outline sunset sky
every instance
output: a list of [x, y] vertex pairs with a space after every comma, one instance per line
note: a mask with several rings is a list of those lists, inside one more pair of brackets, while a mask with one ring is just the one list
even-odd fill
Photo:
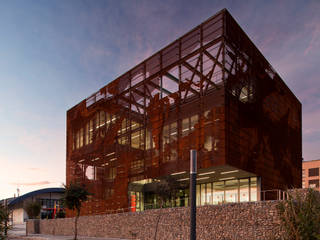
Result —
[[320, 1], [282, 0], [269, 1], [167, 0], [155, 1], [151, 0], [139, 1], [129, 0], [117, 1], [43, 0], [39, 1], [3, 0], [0, 5], [0, 152], [0, 199], [13, 196], [18, 187], [21, 194], [41, 188], [61, 186], [65, 182], [66, 134], [66, 111], [117, 77], [193, 28], [223, 8], [227, 8], [236, 20], [302, 103], [303, 109], [303, 158], [307, 160], [320, 159]]

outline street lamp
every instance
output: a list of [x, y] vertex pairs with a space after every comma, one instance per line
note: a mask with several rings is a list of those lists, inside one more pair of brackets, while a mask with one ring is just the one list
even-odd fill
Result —
[[190, 240], [196, 240], [196, 183], [197, 165], [197, 151], [195, 150], [190, 150]]

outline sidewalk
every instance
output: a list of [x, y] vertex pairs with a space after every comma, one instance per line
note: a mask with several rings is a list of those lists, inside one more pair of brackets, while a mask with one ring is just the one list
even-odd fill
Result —
[[[32, 234], [28, 236], [10, 235], [8, 239], [13, 240], [52, 240], [73, 240], [73, 236], [62, 236], [48, 235], [36, 234]], [[101, 238], [87, 237], [79, 236], [78, 239], [81, 240], [125, 240], [127, 239], [111, 238]]]
[[[14, 225], [12, 229], [9, 230], [8, 235], [8, 239], [11, 240], [59, 240], [73, 240], [73, 236], [62, 236], [50, 235], [34, 234], [30, 234], [26, 237], [26, 228], [25, 224], [20, 224], [18, 225]], [[100, 238], [90, 237], [78, 236], [78, 240], [125, 240], [127, 239], [111, 238]]]

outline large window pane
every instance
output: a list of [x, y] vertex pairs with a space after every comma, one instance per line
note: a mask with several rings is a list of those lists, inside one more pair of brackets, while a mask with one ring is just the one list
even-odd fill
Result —
[[200, 186], [201, 185], [196, 185], [196, 205], [199, 206], [201, 202], [200, 199], [201, 199], [200, 195], [201, 197]]
[[238, 202], [238, 180], [229, 180], [225, 182], [226, 199], [226, 202]]
[[245, 202], [249, 201], [249, 179], [240, 179], [240, 202]]
[[201, 184], [201, 204], [202, 206], [206, 204], [206, 184]]
[[318, 179], [316, 180], [309, 180], [309, 181], [308, 184], [309, 182], [309, 187], [312, 188], [319, 188], [319, 180]]
[[182, 125], [182, 137], [187, 136], [189, 132], [189, 118], [185, 118], [184, 120], [183, 118]]
[[207, 183], [206, 186], [206, 204], [213, 204], [213, 200], [212, 189], [212, 183]]
[[318, 176], [319, 176], [319, 168], [311, 168], [307, 171], [309, 172], [309, 177]]
[[224, 201], [224, 182], [222, 181], [220, 182], [214, 182], [213, 185], [213, 204], [217, 204], [225, 202]]
[[255, 177], [251, 178], [250, 179], [250, 191], [251, 191], [250, 193], [251, 197], [250, 201], [257, 201], [257, 178]]

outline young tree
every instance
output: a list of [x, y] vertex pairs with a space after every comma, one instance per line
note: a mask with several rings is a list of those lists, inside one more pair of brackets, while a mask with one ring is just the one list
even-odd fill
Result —
[[74, 240], [77, 240], [77, 229], [78, 219], [80, 215], [81, 206], [83, 202], [87, 200], [89, 195], [91, 195], [87, 190], [84, 185], [80, 185], [76, 183], [71, 183], [67, 186], [65, 186], [65, 193], [63, 198], [63, 202], [66, 207], [71, 210], [76, 211], [75, 224], [74, 236]]
[[[166, 207], [166, 204], [169, 203], [169, 206], [172, 206], [172, 201], [175, 201], [176, 197], [178, 197], [180, 190], [184, 189], [188, 187], [188, 182], [185, 183], [179, 182], [173, 177], [169, 175], [165, 177], [158, 182], [155, 182], [155, 193], [157, 196], [159, 200], [160, 204], [160, 208]], [[161, 212], [159, 212], [159, 215], [156, 223], [154, 240], [157, 236], [158, 227], [160, 220], [161, 216]]]
[[9, 228], [8, 224], [9, 220], [9, 212], [6, 206], [0, 204], [0, 239], [5, 239], [7, 235], [7, 232]]
[[38, 217], [40, 213], [41, 209], [41, 206], [39, 202], [35, 201], [36, 202], [28, 202], [25, 206], [24, 208], [28, 215], [29, 219], [34, 219]]

